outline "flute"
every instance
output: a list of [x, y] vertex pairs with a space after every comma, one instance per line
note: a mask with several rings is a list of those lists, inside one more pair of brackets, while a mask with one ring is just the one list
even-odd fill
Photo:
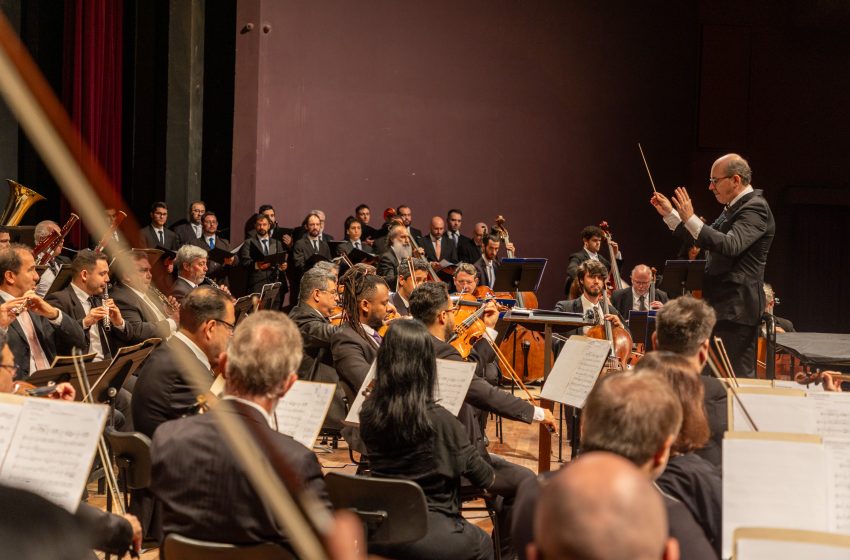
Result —
[[109, 285], [108, 283], [104, 285], [104, 290], [102, 298], [102, 302], [107, 311], [107, 315], [103, 318], [103, 322], [102, 326], [104, 331], [109, 332], [111, 329], [111, 322], [109, 316], [109, 308], [106, 304], [106, 300], [109, 299], [108, 290]]

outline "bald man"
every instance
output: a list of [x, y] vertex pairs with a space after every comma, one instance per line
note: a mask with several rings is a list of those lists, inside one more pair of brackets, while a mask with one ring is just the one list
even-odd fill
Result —
[[431, 218], [429, 234], [419, 239], [418, 243], [425, 253], [425, 257], [431, 264], [437, 264], [444, 259], [452, 263], [457, 262], [457, 246], [453, 240], [446, 234], [445, 221], [440, 216], [435, 216]]
[[676, 539], [668, 538], [667, 515], [661, 496], [642, 472], [629, 461], [612, 453], [597, 452], [583, 455], [545, 483], [535, 513], [535, 543], [528, 546], [527, 556], [532, 560], [604, 559], [609, 560], [676, 560], [680, 556]]
[[751, 184], [752, 172], [748, 162], [738, 154], [727, 154], [716, 160], [711, 168], [708, 188], [725, 209], [711, 225], [704, 224], [695, 212], [692, 200], [684, 187], [677, 188], [671, 200], [659, 192], [652, 196], [651, 202], [675, 236], [683, 241], [691, 241], [707, 252], [703, 292], [706, 301], [716, 310], [717, 322], [713, 335], [722, 338], [730, 357], [735, 374], [739, 376], [755, 377], [755, 356], [757, 331], [767, 301], [763, 288], [765, 266], [776, 228], [771, 210], [761, 190], [754, 190]]
[[639, 311], [658, 310], [669, 300], [666, 292], [656, 289], [654, 300], [650, 301], [650, 288], [652, 280], [652, 272], [649, 266], [639, 263], [631, 272], [631, 286], [613, 292], [611, 296], [611, 303], [617, 310], [623, 318], [628, 319], [630, 310]]

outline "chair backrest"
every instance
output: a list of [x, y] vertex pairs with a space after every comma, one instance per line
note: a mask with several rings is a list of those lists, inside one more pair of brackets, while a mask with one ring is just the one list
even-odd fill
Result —
[[105, 434], [114, 455], [120, 466], [126, 465], [127, 486], [131, 489], [140, 489], [147, 488], [150, 483], [152, 463], [150, 450], [151, 440], [144, 434], [137, 432], [120, 432], [107, 429]]
[[427, 531], [427, 506], [425, 496], [420, 486], [411, 481], [330, 473], [324, 478], [331, 501], [335, 507], [350, 509], [358, 515], [366, 526], [369, 544], [391, 545], [409, 543], [424, 537]]
[[263, 543], [255, 545], [237, 545], [196, 540], [172, 533], [166, 536], [162, 548], [162, 560], [296, 560], [294, 556], [285, 549], [275, 543]]

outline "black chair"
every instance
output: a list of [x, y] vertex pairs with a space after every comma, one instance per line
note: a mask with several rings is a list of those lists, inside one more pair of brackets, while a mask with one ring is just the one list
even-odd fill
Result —
[[271, 543], [263, 543], [255, 545], [237, 545], [196, 540], [176, 534], [168, 534], [163, 542], [161, 558], [165, 560], [294, 560], [295, 556], [277, 544]]
[[[489, 505], [488, 501], [496, 496], [491, 495], [485, 490], [467, 483], [461, 483], [460, 497], [461, 501], [461, 512], [485, 512], [490, 518], [493, 528], [492, 538], [495, 556], [495, 560], [501, 560], [501, 539], [499, 529], [499, 520], [497, 511]], [[482, 506], [467, 505], [471, 502], [481, 500], [485, 503]]]
[[150, 484], [152, 463], [150, 450], [152, 440], [140, 432], [120, 432], [110, 429], [106, 429], [105, 434], [119, 471], [119, 478], [122, 482], [125, 504], [125, 510], [129, 508], [129, 489], [136, 490], [147, 488]]
[[364, 524], [369, 544], [383, 546], [404, 544], [414, 542], [424, 537], [428, 529], [426, 500], [421, 487], [412, 481], [330, 473], [324, 478], [331, 502], [337, 508], [349, 509], [358, 515]]

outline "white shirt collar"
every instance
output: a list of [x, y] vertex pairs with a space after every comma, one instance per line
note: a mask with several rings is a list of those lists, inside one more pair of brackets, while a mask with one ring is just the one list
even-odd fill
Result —
[[376, 332], [375, 329], [364, 323], [360, 323], [363, 329], [368, 335], [373, 337]]
[[743, 191], [736, 196], [733, 200], [728, 203], [727, 208], [732, 206], [743, 197], [748, 194], [754, 191], [753, 185], [748, 185]]
[[197, 344], [180, 331], [174, 332], [174, 337], [178, 338], [189, 347], [198, 360], [202, 362], [208, 370], [211, 370], [211, 365], [206, 355]]
[[251, 407], [255, 409], [260, 412], [270, 428], [275, 429], [275, 425], [273, 417], [262, 407], [256, 403], [252, 401], [241, 398], [231, 395], [224, 395], [221, 400], [231, 400]]
[[0, 290], [0, 299], [1, 297], [3, 301], [5, 304], [5, 302], [15, 298], [15, 296], [13, 296], [7, 292], [3, 290]]
[[78, 299], [85, 305], [90, 305], [89, 297], [92, 297], [72, 282], [71, 286]]
[[190, 285], [193, 289], [198, 287], [199, 286], [186, 278], [182, 276], [178, 276], [178, 278], [184, 281]]

